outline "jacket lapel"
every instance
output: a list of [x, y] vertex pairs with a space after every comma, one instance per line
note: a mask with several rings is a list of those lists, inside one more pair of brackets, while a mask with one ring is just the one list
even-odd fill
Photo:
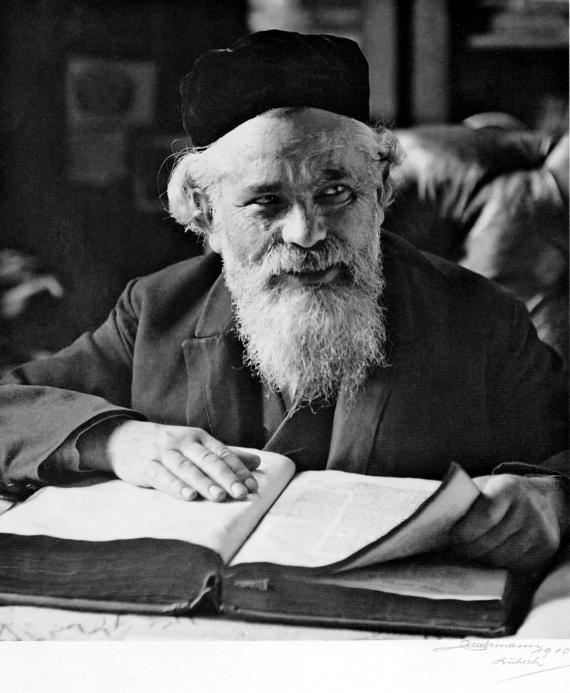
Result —
[[390, 367], [372, 369], [355, 402], [349, 403], [344, 395], [339, 396], [335, 412], [332, 435], [326, 468], [365, 474], [373, 451], [378, 429], [381, 423], [391, 392], [392, 371]]
[[296, 411], [284, 419], [266, 444], [264, 449], [284, 454], [295, 462], [298, 471], [306, 469], [321, 469], [325, 468], [331, 437], [331, 431], [333, 427], [334, 406], [322, 406], [314, 408], [305, 407]]
[[262, 447], [264, 439], [262, 426], [261, 383], [243, 363], [243, 349], [236, 333], [230, 296], [221, 275], [213, 285], [202, 308], [193, 336], [182, 343], [188, 379], [188, 393], [186, 405], [186, 418], [188, 425], [200, 426], [210, 431], [212, 435], [229, 445], [247, 445]]
[[409, 278], [404, 270], [406, 263], [399, 260], [398, 256], [405, 250], [398, 241], [391, 240], [388, 244], [383, 243], [383, 258], [386, 287], [383, 299], [386, 311], [387, 349], [387, 366], [373, 368], [354, 402], [349, 404], [341, 394], [337, 403], [327, 468], [366, 474], [372, 465], [375, 469], [382, 469], [382, 459], [371, 459], [382, 454], [377, 445], [391, 400], [392, 394], [406, 388], [403, 383], [414, 379], [418, 367], [417, 350], [422, 337], [418, 332], [413, 316], [416, 297], [411, 292]]

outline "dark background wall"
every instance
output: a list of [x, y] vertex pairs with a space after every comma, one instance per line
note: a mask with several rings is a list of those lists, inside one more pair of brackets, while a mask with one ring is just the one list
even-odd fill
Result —
[[515, 116], [529, 127], [568, 128], [568, 3], [563, 0], [529, 0], [517, 3], [506, 0], [463, 0], [459, 2], [447, 1], [449, 12], [449, 50], [450, 54], [449, 77], [450, 100], [449, 119], [456, 121], [482, 111], [499, 111]]
[[0, 205], [0, 247], [17, 248], [38, 257], [43, 265], [57, 274], [66, 291], [64, 299], [46, 308], [43, 302], [26, 327], [45, 348], [56, 348], [103, 320], [127, 280], [201, 251], [190, 236], [185, 236], [164, 212], [142, 211], [134, 204], [132, 178], [128, 175], [107, 185], [92, 185], [75, 181], [71, 178], [64, 82], [69, 57], [99, 57], [115, 60], [152, 61], [157, 71], [152, 132], [171, 134], [180, 132], [179, 79], [187, 72], [198, 55], [209, 48], [225, 47], [245, 32], [245, 2], [238, 0], [29, 0], [4, 0], [0, 5], [1, 78], [0, 137], [1, 186]]

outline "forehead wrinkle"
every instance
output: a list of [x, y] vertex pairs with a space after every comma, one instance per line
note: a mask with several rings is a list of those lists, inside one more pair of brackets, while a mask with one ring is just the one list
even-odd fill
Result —
[[307, 157], [299, 162], [285, 161], [280, 162], [278, 169], [269, 173], [266, 177], [260, 177], [259, 172], [252, 178], [236, 175], [233, 180], [238, 180], [243, 191], [249, 193], [255, 194], [276, 192], [285, 187], [290, 187], [294, 188], [319, 185], [345, 180], [349, 180], [356, 187], [362, 186], [369, 172], [365, 167], [358, 171], [347, 165], [331, 166], [328, 160], [322, 167], [319, 162]]
[[[265, 136], [239, 141], [228, 142], [231, 146], [224, 146], [224, 155], [225, 165], [220, 177], [231, 182], [237, 181], [242, 189], [249, 188], [261, 189], [281, 187], [285, 185], [325, 183], [338, 178], [332, 171], [344, 172], [346, 177], [359, 184], [370, 178], [371, 158], [370, 153], [358, 136], [348, 128], [337, 128], [331, 131], [303, 132], [297, 135], [289, 132], [286, 138], [274, 139]], [[247, 175], [255, 172], [249, 180]]]
[[297, 175], [301, 179], [314, 182], [325, 183], [348, 179], [356, 184], [369, 176], [369, 167], [363, 153], [353, 149], [349, 151], [339, 146], [326, 152], [310, 153], [301, 159]]

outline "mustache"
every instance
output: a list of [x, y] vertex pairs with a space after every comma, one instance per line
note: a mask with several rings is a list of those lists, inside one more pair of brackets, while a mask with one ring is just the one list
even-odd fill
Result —
[[259, 263], [264, 275], [269, 278], [285, 273], [315, 272], [325, 270], [332, 266], [337, 265], [348, 268], [354, 263], [355, 259], [354, 251], [335, 238], [331, 238], [320, 242], [310, 248], [304, 248], [281, 243], [276, 243], [269, 248]]

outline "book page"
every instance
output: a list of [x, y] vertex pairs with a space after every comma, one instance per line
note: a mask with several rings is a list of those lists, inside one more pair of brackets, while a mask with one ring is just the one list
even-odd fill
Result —
[[[385, 477], [371, 477], [331, 470], [303, 473], [295, 478], [233, 560], [232, 565], [248, 562], [264, 562], [303, 567], [322, 567], [341, 561], [347, 561], [337, 569], [351, 569], [443, 547], [447, 544], [447, 529], [463, 515], [480, 492], [478, 488], [463, 470], [456, 466], [453, 475], [443, 483], [431, 480]], [[358, 551], [362, 551], [351, 560], [347, 560]], [[395, 530], [405, 520], [405, 525]]]
[[334, 470], [304, 472], [293, 479], [286, 491], [278, 500], [245, 545], [234, 558], [232, 564], [247, 562], [263, 562], [310, 567], [322, 566], [345, 558], [389, 531], [407, 517], [438, 488], [440, 482], [416, 479], [366, 476]]
[[322, 584], [331, 584], [344, 587], [379, 591], [402, 595], [434, 599], [448, 599], [468, 601], [496, 600], [501, 598], [505, 590], [508, 574], [505, 569], [480, 567], [472, 564], [466, 565], [445, 561], [434, 561], [418, 559], [409, 559], [332, 575], [311, 578], [311, 582]]
[[260, 488], [242, 501], [227, 501], [219, 503], [205, 500], [191, 501], [178, 500], [158, 491], [133, 486], [120, 480], [108, 480], [65, 487], [45, 487], [0, 516], [0, 532], [28, 535], [45, 535], [67, 539], [97, 541], [143, 538], [176, 539], [208, 547], [218, 553], [225, 563], [229, 560], [289, 482], [295, 471], [294, 464], [285, 456], [254, 450], [261, 458], [260, 467], [254, 473]]
[[0, 497], [0, 515], [2, 514], [12, 507], [15, 504], [11, 501], [9, 501]]
[[480, 494], [480, 490], [463, 469], [454, 464], [451, 475], [448, 475], [431, 498], [399, 528], [388, 536], [384, 537], [358, 557], [342, 566], [342, 570], [364, 567], [420, 553], [433, 551], [448, 547], [448, 531], [467, 511]]

